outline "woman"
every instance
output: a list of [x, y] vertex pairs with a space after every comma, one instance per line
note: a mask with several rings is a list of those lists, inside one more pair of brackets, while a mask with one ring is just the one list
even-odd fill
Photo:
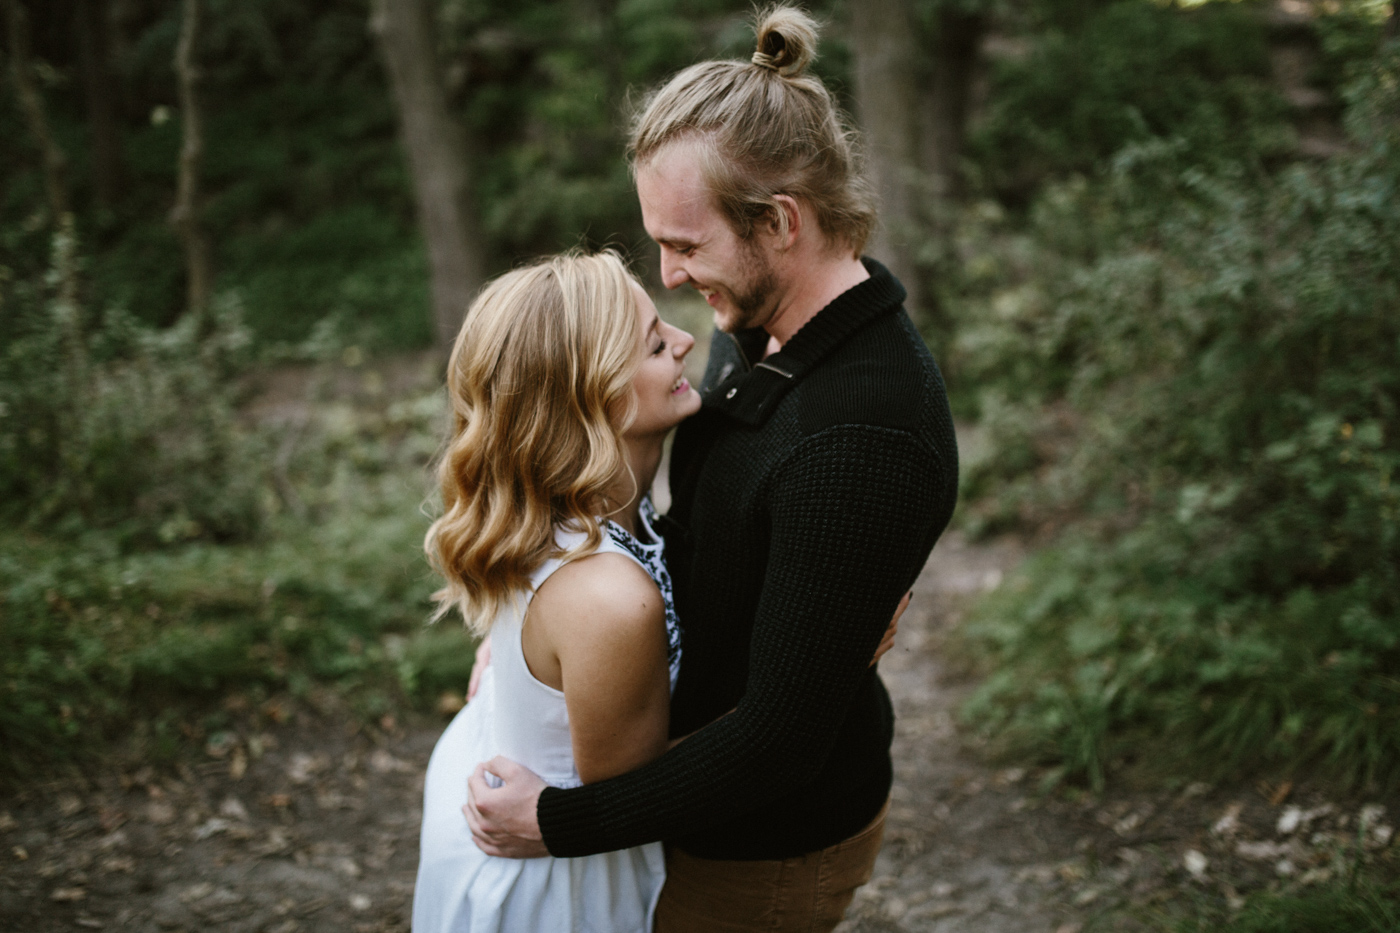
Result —
[[440, 616], [457, 607], [475, 633], [492, 638], [492, 658], [475, 697], [448, 727], [429, 761], [413, 926], [415, 933], [507, 931], [647, 931], [665, 873], [660, 844], [576, 859], [507, 860], [485, 856], [474, 843], [461, 811], [474, 765], [502, 753], [558, 786], [573, 786], [621, 774], [657, 757], [666, 749], [669, 699], [679, 665], [679, 633], [646, 490], [651, 486], [667, 432], [701, 405], [682, 372], [693, 338], [658, 319], [654, 305], [613, 252], [565, 255], [499, 277], [474, 301], [453, 348], [447, 380], [455, 425], [439, 470], [445, 512], [428, 532], [425, 548], [447, 585], [436, 595]]

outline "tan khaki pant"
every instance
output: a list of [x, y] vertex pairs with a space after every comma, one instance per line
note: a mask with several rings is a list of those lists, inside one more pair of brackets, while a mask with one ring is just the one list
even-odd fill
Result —
[[697, 858], [672, 848], [667, 855], [667, 879], [657, 907], [654, 933], [828, 933], [840, 922], [858, 887], [869, 880], [881, 845], [888, 806], [888, 801], [875, 820], [859, 833], [831, 847], [794, 858], [766, 861], [728, 861]]

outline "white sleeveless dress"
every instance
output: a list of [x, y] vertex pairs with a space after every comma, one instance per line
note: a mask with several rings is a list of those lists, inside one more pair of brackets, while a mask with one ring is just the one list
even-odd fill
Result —
[[[526, 665], [521, 645], [521, 622], [531, 594], [525, 594], [492, 625], [492, 661], [484, 674], [476, 697], [454, 718], [434, 749], [426, 775], [419, 867], [413, 905], [412, 933], [650, 933], [654, 908], [666, 873], [661, 843], [578, 858], [510, 859], [486, 856], [474, 843], [461, 808], [467, 801], [467, 780], [477, 764], [501, 754], [527, 766], [551, 785], [570, 788], [581, 784], [574, 762], [564, 694], [536, 680]], [[680, 635], [659, 537], [653, 531], [654, 508], [643, 499], [642, 524], [651, 543], [644, 543], [609, 521], [597, 553], [624, 553], [645, 568], [660, 588], [665, 606], [672, 690], [679, 670]], [[559, 529], [556, 533], [557, 546], [566, 551], [582, 542], [584, 535]], [[531, 577], [535, 590], [562, 564], [551, 558]]]

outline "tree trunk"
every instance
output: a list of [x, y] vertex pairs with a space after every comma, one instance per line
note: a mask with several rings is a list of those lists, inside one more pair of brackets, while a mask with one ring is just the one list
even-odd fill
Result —
[[19, 0], [0, 0], [4, 5], [8, 37], [10, 64], [19, 105], [40, 154], [45, 191], [54, 229], [62, 229], [70, 212], [70, 202], [66, 179], [67, 159], [52, 133], [48, 123], [42, 97], [34, 81], [34, 69], [30, 47], [30, 33], [27, 13]]
[[864, 131], [867, 166], [881, 203], [881, 224], [869, 251], [885, 262], [909, 292], [907, 308], [916, 321], [933, 315], [935, 309], [928, 307], [916, 262], [918, 243], [917, 217], [918, 189], [918, 119], [914, 22], [910, 0], [869, 0], [852, 6], [852, 45], [854, 53], [855, 104]]
[[924, 98], [922, 157], [923, 168], [929, 176], [936, 199], [957, 199], [964, 189], [960, 161], [965, 139], [970, 99], [980, 45], [986, 28], [986, 16], [981, 13], [968, 13], [948, 3], [938, 13], [938, 38], [935, 46], [931, 86]]
[[378, 41], [396, 101], [403, 144], [407, 154], [414, 187], [418, 221], [429, 254], [435, 340], [440, 349], [451, 347], [471, 298], [483, 280], [483, 264], [480, 235], [469, 189], [469, 157], [464, 130], [449, 112], [436, 54], [432, 0], [374, 0], [369, 28]]
[[120, 149], [120, 138], [116, 116], [115, 83], [110, 63], [110, 31], [107, 0], [79, 0], [77, 19], [82, 74], [91, 134], [93, 182], [97, 203], [105, 208], [115, 205], [124, 174]]
[[174, 68], [178, 79], [182, 140], [178, 163], [176, 200], [168, 218], [182, 242], [186, 258], [187, 278], [187, 313], [203, 316], [207, 310], [212, 288], [212, 267], [209, 241], [200, 221], [200, 202], [199, 179], [204, 147], [202, 120], [197, 91], [201, 75], [196, 57], [201, 25], [200, 0], [184, 0], [181, 29], [174, 58]]

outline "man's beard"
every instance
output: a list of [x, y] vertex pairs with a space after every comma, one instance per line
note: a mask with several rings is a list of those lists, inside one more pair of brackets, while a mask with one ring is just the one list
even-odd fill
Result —
[[773, 297], [778, 288], [777, 275], [762, 253], [761, 248], [753, 239], [744, 242], [743, 264], [739, 272], [743, 278], [737, 289], [729, 291], [734, 308], [734, 314], [722, 329], [732, 333], [752, 328], [766, 322], [767, 315], [771, 312]]

